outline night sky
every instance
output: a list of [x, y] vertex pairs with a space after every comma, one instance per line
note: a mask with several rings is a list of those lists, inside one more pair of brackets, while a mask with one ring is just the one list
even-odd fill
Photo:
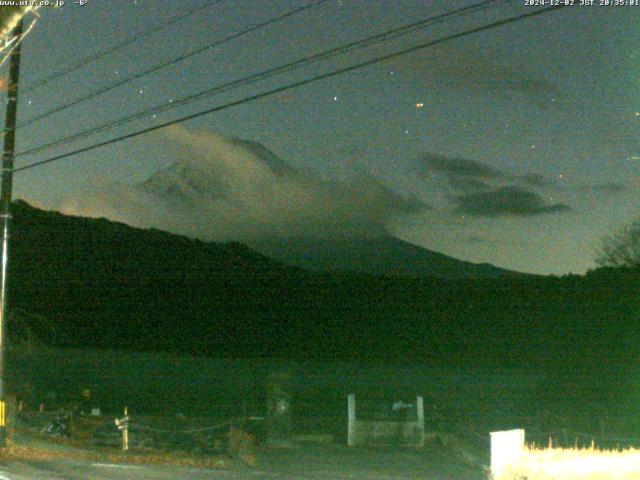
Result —
[[[141, 226], [155, 226], [212, 240], [238, 240], [260, 235], [312, 234], [323, 229], [324, 222], [361, 236], [385, 230], [404, 240], [465, 260], [534, 273], [582, 273], [591, 268], [601, 237], [637, 217], [640, 193], [640, 48], [636, 38], [640, 24], [640, 7], [569, 7], [457, 40], [233, 108], [16, 174], [14, 195], [40, 207], [84, 215], [105, 216]], [[284, 63], [475, 2], [434, 0], [330, 0], [282, 21], [209, 50], [18, 130], [17, 149], [22, 151], [150, 107], [168, 105], [185, 96]], [[158, 32], [37, 89], [20, 93], [18, 124], [104, 86], [311, 2], [299, 1], [223, 0]], [[82, 7], [69, 0], [62, 9], [43, 8], [38, 23], [23, 44], [21, 88], [78, 61], [207, 3], [199, 0], [90, 0]], [[17, 167], [55, 155], [389, 52], [535, 9], [515, 0], [375, 46], [176, 108], [68, 145], [16, 159]], [[176, 199], [159, 202], [142, 185], [155, 174], [155, 182], [172, 180], [156, 173], [182, 161], [198, 170], [199, 192], [176, 207]], [[259, 157], [230, 137], [259, 142], [300, 173], [290, 178], [267, 170]], [[311, 217], [314, 229], [299, 226]], [[330, 218], [335, 210], [341, 221]]]

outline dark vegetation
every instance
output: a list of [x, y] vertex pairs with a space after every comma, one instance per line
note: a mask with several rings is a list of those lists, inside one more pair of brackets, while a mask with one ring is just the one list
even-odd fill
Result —
[[[158, 351], [216, 358], [265, 357], [290, 360], [351, 361], [458, 368], [471, 366], [485, 372], [514, 366], [543, 372], [529, 394], [537, 405], [535, 414], [559, 408], [585, 416], [584, 424], [614, 414], [625, 426], [634, 426], [640, 381], [639, 269], [635, 268], [602, 268], [581, 276], [550, 277], [509, 275], [486, 279], [450, 280], [425, 277], [377, 276], [346, 272], [311, 272], [282, 265], [239, 244], [206, 243], [154, 230], [137, 229], [102, 219], [82, 219], [34, 209], [22, 201], [14, 205], [10, 300], [13, 310], [49, 319], [49, 328], [38, 322], [31, 325], [43, 342], [52, 346], [137, 351]], [[490, 389], [494, 398], [509, 398], [511, 385], [497, 385]], [[474, 405], [495, 402], [476, 397]]]
[[510, 277], [468, 280], [374, 276], [345, 272], [313, 273], [279, 264], [237, 243], [219, 244], [201, 242], [155, 230], [136, 229], [103, 219], [91, 220], [37, 210], [20, 201], [15, 205], [11, 263], [11, 305], [49, 318], [60, 331], [55, 340], [61, 346], [170, 351], [218, 357], [261, 357], [355, 359], [396, 358], [452, 363], [472, 361], [499, 365], [555, 361], [584, 365], [625, 362], [634, 357], [640, 345], [639, 304], [640, 271], [636, 269], [599, 269], [584, 276], [548, 277]]

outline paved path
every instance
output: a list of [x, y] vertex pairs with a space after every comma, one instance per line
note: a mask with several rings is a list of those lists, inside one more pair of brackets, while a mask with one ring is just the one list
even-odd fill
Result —
[[21, 461], [0, 462], [0, 480], [130, 480], [173, 480], [182, 479], [205, 480], [236, 480], [260, 478], [278, 478], [267, 476], [260, 476], [260, 472], [242, 471], [232, 471], [205, 469], [183, 467], [127, 465], [66, 460], [40, 461]]
[[218, 469], [211, 469], [169, 466], [140, 465], [61, 459], [43, 460], [17, 459], [0, 462], [0, 480], [188, 480], [391, 480], [415, 479], [430, 480], [450, 479], [455, 480], [487, 480], [481, 468], [466, 465], [457, 458], [444, 452], [391, 451], [364, 449], [349, 449], [345, 447], [333, 446], [320, 448], [299, 448], [288, 450], [262, 451], [259, 456], [257, 467], [252, 468], [232, 463]]

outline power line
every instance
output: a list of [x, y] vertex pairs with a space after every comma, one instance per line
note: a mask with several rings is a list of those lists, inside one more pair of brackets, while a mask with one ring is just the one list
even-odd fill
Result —
[[58, 78], [73, 72], [88, 64], [95, 62], [103, 57], [122, 49], [142, 39], [157, 33], [186, 18], [194, 15], [210, 7], [223, 1], [224, 0], [206, 0], [206, 4], [188, 11], [183, 14], [170, 18], [169, 20], [144, 31], [130, 38], [89, 56], [54, 73], [39, 80], [27, 85], [23, 90], [23, 94], [34, 90]]
[[85, 130], [32, 148], [18, 153], [17, 156], [23, 156], [75, 141], [110, 129], [130, 123], [141, 118], [176, 108], [240, 86], [246, 86], [316, 62], [344, 54], [352, 50], [363, 48], [394, 39], [413, 32], [424, 27], [428, 24], [443, 22], [455, 17], [467, 15], [491, 7], [495, 4], [505, 3], [510, 0], [486, 0], [476, 4], [461, 8], [390, 30], [356, 41], [309, 56], [304, 57], [270, 69], [212, 87], [203, 91], [175, 100], [168, 104], [153, 107]]
[[135, 80], [157, 72], [167, 67], [183, 61], [196, 55], [255, 31], [264, 28], [309, 9], [316, 7], [328, 1], [329, 0], [318, 0], [310, 4], [291, 10], [281, 15], [260, 23], [251, 26], [243, 30], [216, 41], [203, 47], [196, 49], [150, 68], [95, 90], [85, 95], [60, 106], [33, 117], [18, 126], [18, 128], [23, 128], [47, 117], [53, 114], [58, 113], [81, 103], [94, 98]]
[[482, 32], [543, 14], [558, 10], [566, 6], [558, 5], [511, 17], [471, 29], [397, 51], [326, 73], [319, 75], [237, 100], [167, 122], [130, 133], [105, 141], [62, 154], [18, 168], [13, 168], [13, 173], [23, 171], [99, 148], [161, 129], [170, 126], [263, 98], [339, 75], [350, 72], [420, 50], [473, 34]]

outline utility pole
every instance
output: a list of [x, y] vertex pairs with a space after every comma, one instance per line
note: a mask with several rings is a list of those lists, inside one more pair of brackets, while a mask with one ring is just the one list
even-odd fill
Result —
[[0, 187], [0, 219], [2, 223], [2, 245], [0, 271], [0, 447], [5, 447], [7, 429], [6, 424], [6, 399], [5, 364], [7, 309], [7, 290], [9, 251], [9, 238], [11, 214], [12, 186], [14, 162], [15, 138], [17, 111], [20, 60], [21, 48], [21, 37], [23, 29], [23, 23], [21, 19], [11, 34], [15, 44], [10, 54], [10, 63], [9, 78], [7, 88], [7, 105], [5, 121], [4, 140], [2, 163], [2, 175]]

